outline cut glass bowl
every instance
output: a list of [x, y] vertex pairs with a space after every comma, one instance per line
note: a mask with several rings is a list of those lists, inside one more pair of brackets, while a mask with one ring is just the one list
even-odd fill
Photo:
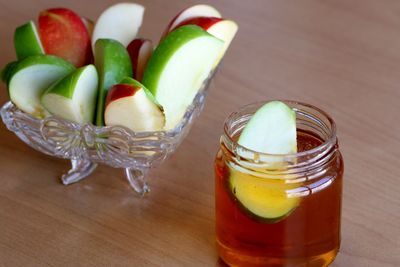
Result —
[[202, 111], [209, 86], [214, 74], [214, 72], [203, 84], [192, 103], [186, 111], [182, 120], [174, 129], [167, 131], [145, 132], [134, 132], [124, 127], [114, 126], [97, 127], [91, 124], [82, 125], [53, 116], [43, 119], [37, 119], [19, 109], [11, 102], [7, 102], [1, 109], [1, 116], [4, 123], [9, 130], [13, 132], [24, 142], [31, 147], [47, 155], [71, 160], [72, 168], [60, 178], [65, 185], [77, 182], [91, 174], [96, 168], [98, 164], [104, 164], [116, 168], [124, 168], [127, 179], [134, 190], [143, 196], [150, 191], [146, 182], [145, 177], [149, 169], [159, 165], [171, 154], [175, 151], [188, 133], [195, 119]]

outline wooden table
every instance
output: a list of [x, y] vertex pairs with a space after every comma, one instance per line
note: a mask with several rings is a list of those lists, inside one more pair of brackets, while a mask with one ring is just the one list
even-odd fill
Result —
[[[295, 99], [316, 105], [329, 112], [337, 122], [341, 147], [345, 160], [345, 185], [344, 192], [342, 249], [333, 266], [378, 267], [400, 266], [400, 73], [400, 1], [351, 0], [319, 1], [260, 0], [256, 1], [220, 0], [211, 2], [227, 17], [236, 20], [240, 26], [240, 30], [227, 55], [208, 98], [206, 108], [185, 141], [174, 155], [159, 168], [152, 171], [149, 180], [152, 190], [148, 198], [142, 199], [135, 196], [124, 179], [121, 171], [102, 166], [87, 180], [71, 186], [63, 186], [57, 178], [70, 167], [68, 161], [50, 158], [27, 147], [1, 124], [0, 131], [0, 266], [220, 266], [214, 245], [214, 231], [213, 162], [225, 117], [239, 106], [262, 99]], [[14, 0], [0, 0], [1, 66], [14, 58], [12, 35], [15, 27], [36, 16], [40, 10], [62, 4], [47, 0], [30, 1]], [[147, 7], [142, 35], [157, 40], [169, 20], [179, 10], [196, 2], [175, 0], [138, 0]], [[63, 3], [83, 16], [94, 18], [113, 1], [90, 1], [74, 0]], [[7, 100], [5, 85], [1, 85], [1, 104]]]

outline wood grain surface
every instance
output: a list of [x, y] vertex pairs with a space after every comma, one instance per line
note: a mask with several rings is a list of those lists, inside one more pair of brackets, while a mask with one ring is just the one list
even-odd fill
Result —
[[[263, 99], [293, 99], [316, 105], [330, 113], [337, 122], [341, 148], [345, 161], [345, 179], [341, 252], [332, 266], [349, 267], [400, 267], [400, 86], [400, 0], [304, 0], [300, 1], [280, 0], [227, 0], [205, 1], [214, 5], [227, 17], [237, 21], [240, 29], [215, 80], [204, 111], [177, 152], [160, 167], [151, 171], [149, 179], [152, 191], [148, 198], [141, 199], [135, 196], [124, 179], [122, 171], [102, 166], [88, 180], [66, 187], [57, 178], [70, 167], [68, 162], [46, 156], [29, 148], [1, 124], [0, 131], [0, 266], [220, 266], [214, 244], [214, 201], [213, 162], [224, 120], [227, 115], [242, 105]], [[0, 0], [0, 65], [14, 59], [13, 34], [15, 27], [30, 19], [35, 19], [40, 10], [51, 7], [65, 6], [77, 11], [83, 16], [95, 19], [100, 12], [115, 1], [95, 0], [52, 1], [48, 0], [23, 1], [19, 0]], [[141, 35], [157, 40], [169, 20], [180, 10], [197, 2], [178, 0], [137, 0], [147, 8]], [[6, 87], [1, 84], [0, 103], [7, 102]]]

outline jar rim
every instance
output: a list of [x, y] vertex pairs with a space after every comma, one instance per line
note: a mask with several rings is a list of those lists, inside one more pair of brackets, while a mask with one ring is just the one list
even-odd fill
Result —
[[[242, 152], [239, 154], [253, 155], [252, 159], [253, 158], [257, 158], [259, 159], [266, 158], [270, 159], [277, 158], [281, 159], [283, 158], [289, 161], [294, 161], [290, 159], [299, 158], [303, 158], [309, 156], [313, 154], [319, 154], [330, 149], [330, 148], [336, 144], [336, 124], [329, 114], [321, 109], [310, 104], [305, 103], [297, 101], [289, 100], [267, 100], [265, 101], [259, 101], [248, 104], [243, 106], [236, 111], [231, 113], [224, 121], [224, 135], [236, 150]], [[311, 149], [295, 153], [287, 154], [277, 154], [265, 153], [253, 150], [245, 147], [239, 144], [238, 143], [229, 132], [229, 122], [233, 120], [240, 113], [253, 107], [260, 106], [271, 101], [280, 101], [286, 104], [294, 110], [296, 114], [301, 111], [294, 106], [305, 107], [317, 112], [327, 120], [329, 124], [329, 134], [327, 138], [319, 145]], [[245, 157], [248, 160], [252, 158]]]

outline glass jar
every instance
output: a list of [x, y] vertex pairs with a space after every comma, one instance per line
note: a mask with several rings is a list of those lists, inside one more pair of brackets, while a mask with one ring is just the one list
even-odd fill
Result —
[[251, 104], [230, 115], [225, 122], [224, 130], [215, 162], [216, 232], [218, 253], [222, 260], [232, 266], [326, 266], [334, 260], [340, 245], [340, 233], [343, 163], [342, 157], [339, 151], [335, 122], [323, 111], [310, 105], [291, 101], [283, 101], [296, 112], [298, 153], [288, 155], [275, 155], [255, 152], [239, 145], [237, 141], [244, 127], [256, 110], [266, 103]]

